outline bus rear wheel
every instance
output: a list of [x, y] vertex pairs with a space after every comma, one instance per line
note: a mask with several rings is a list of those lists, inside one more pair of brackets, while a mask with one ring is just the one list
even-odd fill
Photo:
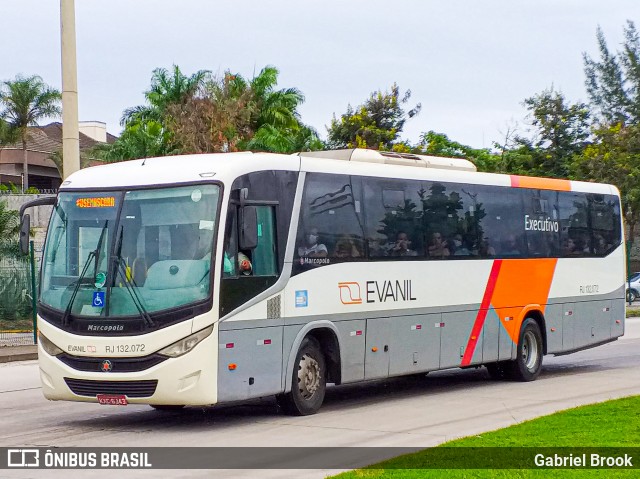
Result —
[[302, 416], [316, 413], [322, 405], [326, 390], [326, 362], [318, 344], [313, 338], [308, 337], [303, 340], [297, 353], [292, 376], [292, 387], [290, 392], [277, 396], [278, 405], [288, 414]]
[[538, 376], [542, 368], [543, 348], [542, 335], [538, 323], [531, 318], [526, 318], [522, 325], [517, 350], [517, 357], [510, 365], [510, 377], [515, 380], [522, 381], [534, 381]]

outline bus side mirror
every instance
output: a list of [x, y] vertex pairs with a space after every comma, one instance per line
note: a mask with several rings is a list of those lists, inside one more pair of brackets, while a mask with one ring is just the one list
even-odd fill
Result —
[[239, 248], [242, 250], [251, 250], [256, 248], [258, 240], [257, 215], [257, 211], [255, 206], [246, 206], [240, 209], [241, 215], [239, 237]]
[[20, 228], [19, 236], [19, 240], [20, 250], [24, 256], [29, 253], [29, 246], [30, 224], [30, 215], [25, 213], [22, 217]]

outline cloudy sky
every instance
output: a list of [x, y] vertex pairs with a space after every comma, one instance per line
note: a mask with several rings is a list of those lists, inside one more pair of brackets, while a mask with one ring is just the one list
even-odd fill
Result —
[[[281, 0], [108, 0], [76, 0], [76, 15], [80, 120], [103, 120], [112, 134], [120, 133], [119, 118], [125, 108], [143, 103], [153, 69], [177, 64], [187, 75], [203, 68], [219, 74], [228, 69], [249, 77], [266, 65], [274, 65], [281, 71], [279, 87], [297, 87], [307, 98], [300, 111], [304, 122], [316, 128], [323, 137], [334, 113], [339, 116], [349, 104], [361, 104], [373, 90], [388, 89], [394, 83], [412, 92], [411, 106], [420, 101], [423, 107], [420, 115], [406, 124], [404, 138], [416, 143], [421, 132], [434, 130], [473, 147], [489, 147], [514, 122], [525, 128], [522, 100], [553, 85], [572, 101], [585, 100], [582, 52], [597, 56], [596, 29], [600, 25], [612, 50], [618, 49], [623, 37], [623, 26], [628, 19], [640, 24], [640, 0]], [[3, 0], [0, 6], [0, 80], [11, 80], [18, 74], [39, 74], [48, 83], [61, 89], [59, 0]]]

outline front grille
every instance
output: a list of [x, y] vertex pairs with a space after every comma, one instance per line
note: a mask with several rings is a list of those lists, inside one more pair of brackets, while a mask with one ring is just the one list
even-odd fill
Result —
[[[123, 358], [108, 358], [112, 366], [111, 372], [136, 372], [143, 371], [152, 367], [169, 358], [155, 354], [143, 357]], [[61, 361], [72, 368], [80, 371], [93, 372], [102, 372], [101, 365], [106, 358], [100, 358], [82, 357], [70, 355], [64, 353], [56, 357]]]
[[95, 397], [99, 394], [122, 395], [133, 398], [151, 397], [155, 392], [158, 381], [154, 380], [126, 381], [103, 381], [85, 380], [69, 378], [64, 378], [67, 385], [73, 393], [80, 396]]

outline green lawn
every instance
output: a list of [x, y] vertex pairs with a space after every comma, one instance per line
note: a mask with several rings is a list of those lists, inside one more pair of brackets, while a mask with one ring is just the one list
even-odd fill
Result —
[[[618, 400], [571, 409], [477, 436], [464, 438], [446, 443], [439, 447], [400, 457], [333, 477], [342, 479], [407, 478], [440, 477], [452, 478], [539, 477], [640, 477], [639, 470], [585, 469], [431, 469], [420, 468], [448, 456], [452, 463], [464, 463], [465, 454], [478, 454], [477, 450], [469, 449], [452, 452], [451, 448], [505, 448], [500, 450], [490, 449], [486, 451], [499, 461], [499, 454], [523, 454], [521, 447], [540, 448], [540, 452], [556, 452], [555, 448], [569, 447], [574, 448], [605, 447], [640, 447], [640, 395]], [[633, 463], [640, 461], [637, 450]]]

